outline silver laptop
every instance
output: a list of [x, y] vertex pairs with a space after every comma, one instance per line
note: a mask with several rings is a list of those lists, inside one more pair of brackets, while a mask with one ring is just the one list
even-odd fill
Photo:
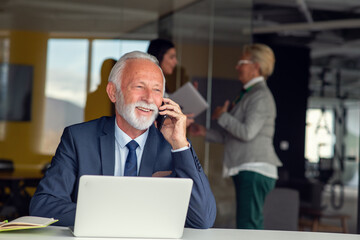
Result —
[[115, 237], [138, 238], [181, 238], [183, 233], [188, 207], [193, 183], [192, 179], [176, 178], [133, 177], [96, 176], [84, 175], [80, 179], [76, 213], [75, 222], [73, 233], [76, 237]]

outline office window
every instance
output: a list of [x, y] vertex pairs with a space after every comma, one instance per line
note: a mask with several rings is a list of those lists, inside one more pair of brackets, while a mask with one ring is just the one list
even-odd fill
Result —
[[344, 183], [348, 186], [357, 187], [359, 182], [359, 163], [360, 131], [360, 124], [359, 120], [360, 114], [360, 102], [359, 101], [353, 102], [347, 105], [346, 123], [346, 133], [344, 137], [345, 155], [345, 162], [344, 166], [343, 179]]
[[359, 120], [360, 114], [360, 102], [356, 102], [349, 104], [349, 105], [347, 109], [346, 124], [345, 146], [346, 144], [346, 156], [351, 158], [357, 161], [358, 162], [359, 161], [358, 156], [359, 158], [359, 150], [360, 142], [359, 144], [360, 136], [360, 124]]
[[306, 119], [306, 126], [305, 149], [305, 158], [310, 162], [315, 163], [319, 161], [319, 158], [329, 158], [333, 157], [333, 149], [335, 141], [334, 134], [334, 118], [332, 110], [324, 109], [308, 109]]
[[41, 151], [46, 154], [53, 154], [60, 140], [64, 127], [76, 123], [83, 121], [83, 110], [86, 99], [86, 82], [88, 51], [89, 42], [85, 39], [50, 39], [48, 42], [47, 65], [46, 78], [45, 97], [44, 121], [42, 138]]
[[46, 83], [46, 97], [64, 101], [78, 106], [83, 108], [86, 98], [85, 88], [86, 90], [86, 76], [88, 52], [88, 40], [80, 39], [50, 39], [48, 43], [47, 68]]

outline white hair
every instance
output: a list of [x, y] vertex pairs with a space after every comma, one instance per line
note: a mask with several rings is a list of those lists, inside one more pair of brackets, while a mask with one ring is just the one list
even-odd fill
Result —
[[113, 67], [110, 73], [108, 80], [109, 82], [113, 82], [116, 86], [117, 92], [121, 91], [121, 84], [123, 71], [125, 67], [128, 60], [135, 59], [143, 59], [148, 60], [156, 64], [160, 70], [163, 78], [163, 95], [165, 92], [165, 78], [162, 69], [160, 68], [158, 60], [153, 56], [147, 53], [146, 53], [139, 51], [133, 51], [123, 55], [116, 63]]

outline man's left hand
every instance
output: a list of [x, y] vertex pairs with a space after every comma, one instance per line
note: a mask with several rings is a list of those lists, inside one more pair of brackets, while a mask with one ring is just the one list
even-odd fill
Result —
[[179, 105], [170, 99], [166, 98], [163, 98], [164, 105], [159, 107], [159, 114], [168, 116], [165, 121], [161, 129], [161, 131], [164, 137], [171, 145], [174, 150], [184, 147], [190, 146], [186, 138], [186, 123], [187, 115], [183, 114]]

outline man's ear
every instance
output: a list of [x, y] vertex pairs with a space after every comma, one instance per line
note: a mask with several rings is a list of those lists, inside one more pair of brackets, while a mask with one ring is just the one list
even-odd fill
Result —
[[112, 82], [108, 82], [106, 89], [106, 91], [111, 102], [115, 103], [116, 101], [116, 87], [114, 83]]

